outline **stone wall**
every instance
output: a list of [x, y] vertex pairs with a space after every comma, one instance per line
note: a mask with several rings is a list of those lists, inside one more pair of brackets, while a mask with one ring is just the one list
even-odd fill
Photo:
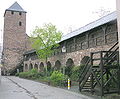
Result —
[[25, 35], [26, 31], [26, 13], [22, 12], [21, 16], [19, 13], [21, 12], [6, 11], [4, 17], [4, 28], [3, 43], [3, 65], [8, 69], [12, 69], [13, 67], [17, 67], [16, 66], [23, 57], [23, 54], [25, 50], [25, 46], [26, 34]]
[[[60, 61], [61, 65], [62, 66], [66, 66], [66, 64], [68, 60], [68, 59], [72, 59], [74, 63], [75, 66], [80, 66], [81, 62], [81, 60], [82, 60], [84, 56], [90, 56], [91, 51], [92, 52], [101, 51], [106, 51], [110, 49], [108, 48], [112, 48], [110, 47], [114, 45], [112, 44], [108, 44], [110, 45], [98, 46], [100, 47], [91, 48], [83, 50], [81, 50], [69, 53], [64, 53], [60, 55], [53, 56], [49, 58], [48, 59], [48, 60], [51, 64], [52, 68], [53, 66], [54, 68], [56, 61]], [[31, 68], [29, 67], [31, 63], [33, 65], [33, 69], [36, 63], [38, 66], [38, 70], [40, 70], [40, 63], [43, 62], [45, 67], [46, 65], [45, 60], [36, 59], [32, 60], [30, 59], [32, 58], [28, 59], [30, 60], [24, 61], [24, 66], [27, 64], [28, 68], [27, 66], [27, 70], [29, 70]], [[25, 68], [25, 66], [24, 69], [26, 72]]]
[[[72, 61], [71, 65], [74, 64], [76, 66], [80, 66], [81, 62], [81, 61], [84, 57], [85, 56], [90, 56], [91, 51], [92, 52], [101, 51], [106, 51], [110, 49], [117, 41], [118, 39], [117, 32], [117, 28], [116, 21], [115, 21], [108, 23], [101, 26], [95, 28], [86, 32], [71, 38], [66, 40], [62, 42], [60, 42], [60, 45], [57, 52], [55, 52], [52, 56], [48, 58], [48, 62], [54, 67], [57, 61], [58, 63], [59, 61], [60, 66], [67, 66], [67, 62], [68, 63], [70, 59]], [[41, 62], [45, 64], [43, 65], [46, 66], [46, 64], [44, 60], [41, 60], [37, 59], [36, 54], [32, 52], [32, 53], [27, 54], [26, 57], [27, 60], [24, 61], [24, 67], [27, 64], [29, 70], [30, 64], [32, 64], [34, 68], [35, 63], [36, 64], [38, 65], [38, 69], [40, 69], [40, 64]], [[66, 52], [62, 52], [62, 49], [63, 45], [66, 49]], [[25, 68], [24, 69], [25, 71]]]

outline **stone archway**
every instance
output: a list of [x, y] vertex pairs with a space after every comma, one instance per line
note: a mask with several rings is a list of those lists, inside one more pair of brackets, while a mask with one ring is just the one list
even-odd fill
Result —
[[70, 58], [69, 58], [66, 63], [66, 67], [73, 67], [74, 65], [74, 61]]
[[36, 64], [35, 63], [34, 68], [38, 70], [38, 65]]
[[49, 60], [47, 63], [47, 71], [50, 71], [51, 69], [51, 64]]
[[66, 63], [65, 73], [66, 75], [71, 76], [72, 69], [74, 66], [74, 61], [70, 58], [69, 58]]
[[58, 59], [55, 63], [54, 70], [60, 70], [61, 64], [61, 63]]
[[25, 65], [25, 71], [29, 70], [28, 69], [28, 65], [26, 63]]
[[33, 67], [32, 63], [30, 63], [29, 68], [29, 70], [33, 69]]
[[44, 63], [42, 61], [39, 66], [40, 71], [44, 71]]

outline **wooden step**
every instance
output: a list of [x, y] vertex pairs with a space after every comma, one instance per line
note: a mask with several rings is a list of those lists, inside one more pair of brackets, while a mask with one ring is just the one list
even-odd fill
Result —
[[84, 87], [81, 89], [91, 89], [91, 87]]
[[92, 87], [89, 85], [90, 86], [87, 85], [83, 86], [86, 87]]

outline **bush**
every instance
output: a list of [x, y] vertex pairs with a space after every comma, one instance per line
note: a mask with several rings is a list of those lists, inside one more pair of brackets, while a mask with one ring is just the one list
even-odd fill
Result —
[[67, 78], [69, 78], [67, 76], [58, 71], [54, 71], [50, 77], [50, 79], [53, 84], [53, 85], [57, 86], [61, 86], [65, 84], [63, 83], [65, 83]]
[[68, 75], [70, 77], [72, 73], [72, 68], [74, 67], [70, 66], [71, 67], [68, 66], [66, 67], [65, 68], [65, 75]]
[[24, 78], [28, 78], [29, 72], [21, 72], [20, 74], [19, 72], [19, 77]]
[[15, 76], [19, 76], [19, 73], [16, 73]]
[[60, 69], [61, 73], [65, 74], [65, 66], [62, 66]]
[[27, 72], [23, 72], [19, 73], [19, 77], [23, 78], [34, 79], [39, 77], [40, 75], [37, 70], [38, 69], [33, 69]]
[[70, 80], [77, 81], [78, 81], [80, 74], [84, 66], [85, 65], [80, 65], [82, 66], [76, 66], [72, 68], [72, 72], [70, 73], [72, 73], [70, 77], [72, 79]]

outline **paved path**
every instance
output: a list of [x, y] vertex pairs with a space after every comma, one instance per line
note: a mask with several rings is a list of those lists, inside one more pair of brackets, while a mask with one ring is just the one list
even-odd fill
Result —
[[11, 76], [13, 77], [6, 76], [8, 77], [2, 77], [1, 83], [0, 86], [0, 99], [92, 99], [92, 98], [76, 93], [72, 92], [62, 89], [54, 87], [49, 86], [41, 83], [29, 80], [23, 79], [16, 77]]

